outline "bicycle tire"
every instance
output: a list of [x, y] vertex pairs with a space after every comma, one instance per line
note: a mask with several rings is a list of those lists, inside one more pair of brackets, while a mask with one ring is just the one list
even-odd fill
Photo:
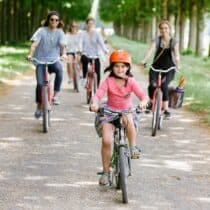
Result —
[[120, 171], [119, 166], [119, 154], [118, 147], [114, 141], [114, 145], [112, 157], [114, 158], [113, 165], [112, 177], [114, 177], [115, 183], [115, 185], [116, 189], [120, 189], [120, 176], [119, 169]]
[[152, 120], [152, 136], [156, 136], [156, 131], [157, 131], [160, 119], [161, 99], [161, 93], [159, 89], [158, 91], [155, 98], [154, 109]]
[[128, 203], [127, 186], [127, 182], [128, 174], [125, 172], [128, 171], [128, 167], [126, 171], [126, 165], [127, 157], [125, 153], [125, 147], [121, 146], [119, 149], [119, 159], [120, 175], [120, 186], [122, 193], [122, 199], [123, 203]]
[[92, 90], [93, 96], [96, 92], [97, 88], [97, 74], [95, 73], [93, 75], [92, 86]]
[[74, 77], [73, 81], [74, 85], [73, 83], [74, 89], [75, 90], [77, 91], [75, 92], [79, 92], [79, 77], [77, 65], [75, 62], [73, 65], [73, 69]]
[[43, 89], [43, 132], [46, 133], [48, 132], [49, 126], [49, 119], [50, 121], [48, 106], [48, 86], [44, 86]]

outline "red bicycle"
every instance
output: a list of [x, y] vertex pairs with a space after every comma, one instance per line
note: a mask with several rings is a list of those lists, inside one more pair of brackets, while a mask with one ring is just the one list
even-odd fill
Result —
[[53, 64], [60, 60], [60, 58], [58, 58], [53, 61], [47, 62], [39, 61], [39, 60], [35, 58], [31, 58], [31, 61], [34, 63], [42, 64], [45, 65], [44, 82], [43, 86], [42, 87], [41, 101], [41, 105], [43, 121], [43, 132], [46, 133], [47, 133], [50, 125], [50, 116], [52, 101], [52, 91], [49, 76], [48, 70], [48, 66], [51, 64]]
[[155, 69], [155, 68], [151, 66], [151, 70], [157, 72], [158, 72], [158, 77], [157, 79], [155, 91], [154, 90], [152, 101], [152, 115], [153, 113], [152, 120], [152, 136], [155, 136], [156, 134], [157, 129], [159, 129], [159, 130], [163, 127], [162, 122], [163, 122], [162, 105], [162, 94], [163, 94], [161, 89], [162, 79], [162, 74], [160, 73], [167, 73], [172, 70], [176, 70], [176, 67], [170, 67], [170, 68], [165, 70], [161, 69]]
[[97, 75], [95, 71], [95, 60], [98, 58], [92, 58], [94, 57], [90, 58], [91, 61], [89, 62], [88, 69], [87, 79], [86, 88], [86, 94], [87, 104], [89, 104], [93, 95], [95, 94], [98, 87], [98, 82]]

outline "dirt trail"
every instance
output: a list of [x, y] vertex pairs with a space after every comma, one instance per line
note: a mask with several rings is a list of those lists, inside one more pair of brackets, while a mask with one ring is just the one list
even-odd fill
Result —
[[[182, 110], [172, 110], [173, 118], [164, 123], [164, 128], [152, 139], [151, 134], [151, 114], [141, 116], [141, 126], [137, 141], [142, 150], [142, 156], [140, 160], [132, 161], [132, 175], [128, 180], [129, 200], [129, 205], [121, 205], [121, 193], [113, 189], [105, 189], [98, 186], [98, 178], [96, 173], [101, 170], [100, 149], [100, 140], [96, 135], [94, 128], [94, 114], [88, 111], [88, 107], [85, 103], [85, 92], [83, 88], [79, 94], [72, 91], [65, 79], [63, 83], [61, 105], [53, 107], [52, 120], [52, 126], [48, 134], [42, 134], [41, 129], [41, 120], [34, 120], [33, 113], [35, 108], [34, 99], [34, 92], [35, 81], [33, 75], [26, 75], [0, 101], [0, 210], [32, 210], [36, 209], [45, 210], [85, 210], [89, 209], [106, 210], [152, 210], [210, 210], [210, 136], [206, 129], [199, 127], [196, 116]], [[135, 76], [141, 85], [146, 89], [145, 77], [140, 74], [138, 69], [133, 69]]]

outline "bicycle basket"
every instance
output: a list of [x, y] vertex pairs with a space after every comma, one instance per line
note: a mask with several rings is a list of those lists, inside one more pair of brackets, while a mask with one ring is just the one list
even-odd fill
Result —
[[184, 89], [177, 87], [178, 88], [170, 87], [169, 88], [169, 107], [174, 108], [174, 109], [181, 108], [183, 103], [184, 97]]

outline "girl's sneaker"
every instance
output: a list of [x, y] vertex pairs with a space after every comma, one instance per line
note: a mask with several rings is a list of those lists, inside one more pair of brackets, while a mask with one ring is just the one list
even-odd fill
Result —
[[109, 173], [105, 172], [102, 172], [100, 177], [99, 180], [99, 185], [106, 186], [110, 184], [110, 177]]
[[134, 146], [130, 148], [131, 155], [131, 159], [139, 159], [141, 151], [140, 148], [136, 147], [138, 146]]
[[41, 109], [37, 109], [34, 114], [34, 116], [37, 120], [38, 119], [42, 116], [42, 110]]

